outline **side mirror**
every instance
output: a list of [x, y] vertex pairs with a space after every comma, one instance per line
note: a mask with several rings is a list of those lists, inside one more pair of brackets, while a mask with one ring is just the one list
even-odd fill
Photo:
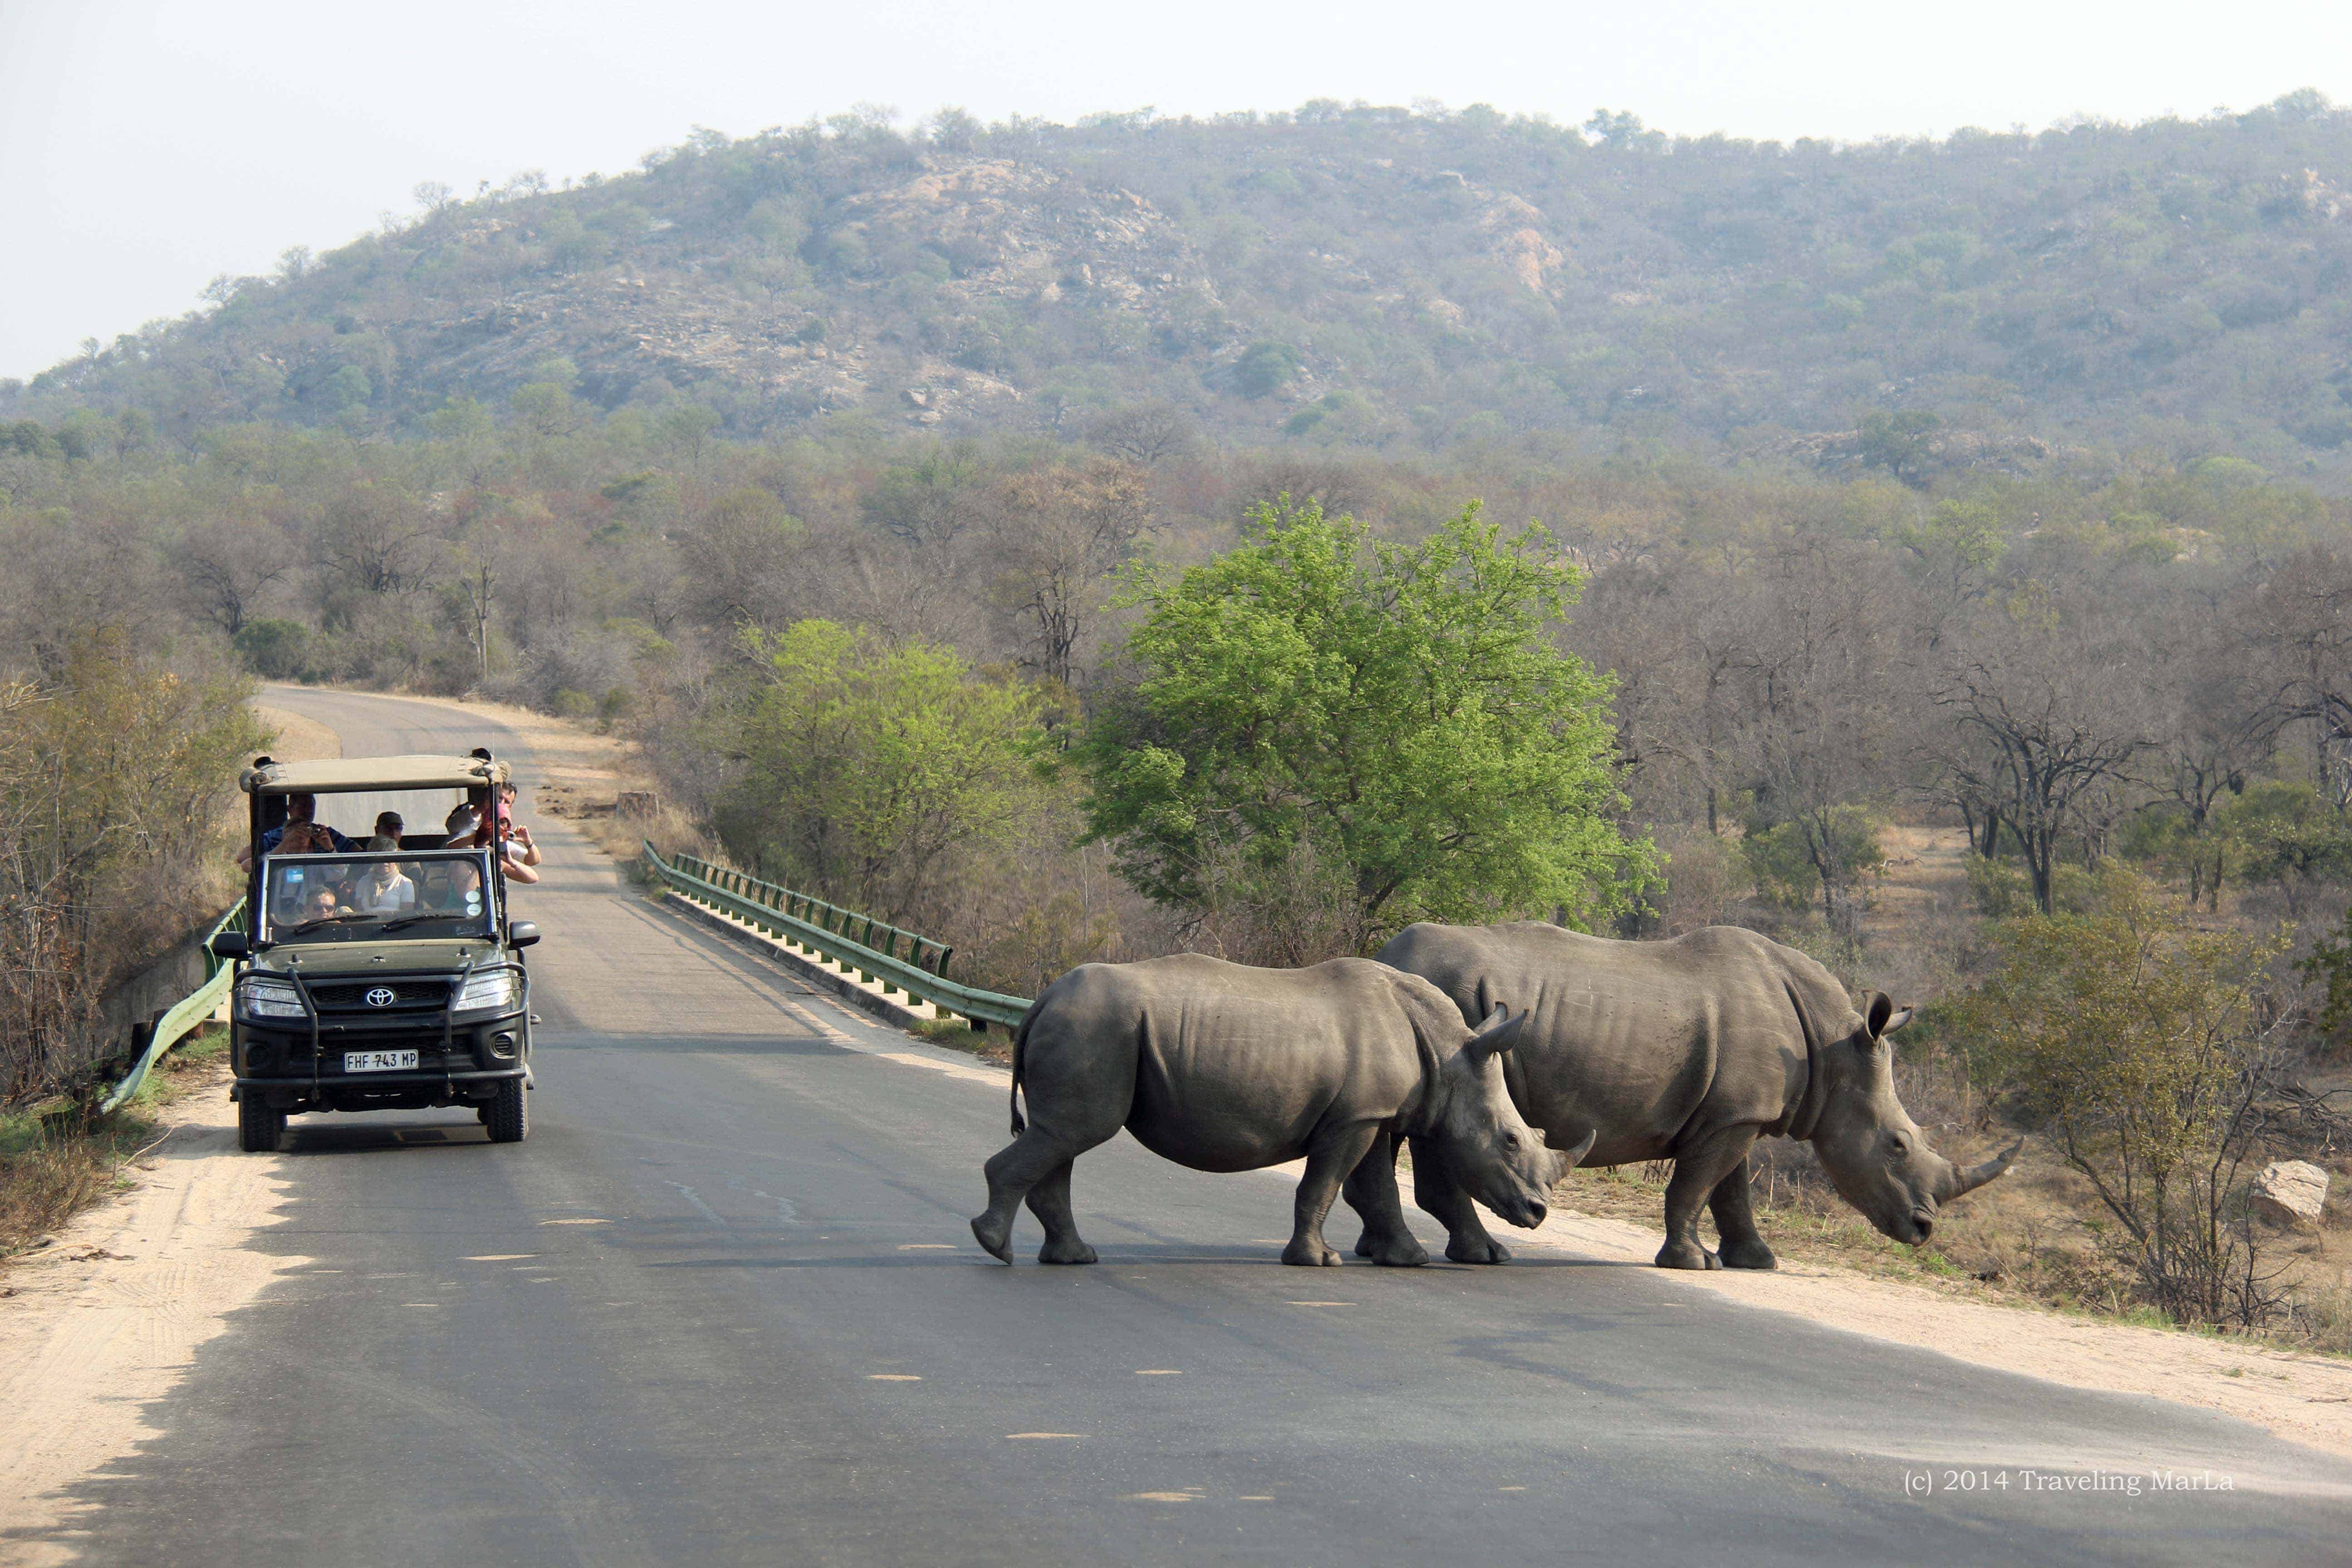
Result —
[[225, 930], [215, 934], [210, 941], [209, 950], [215, 957], [226, 960], [244, 957], [250, 952], [250, 944], [247, 933]]
[[539, 929], [534, 922], [527, 921], [510, 921], [508, 931], [508, 945], [519, 949], [538, 943], [541, 936]]

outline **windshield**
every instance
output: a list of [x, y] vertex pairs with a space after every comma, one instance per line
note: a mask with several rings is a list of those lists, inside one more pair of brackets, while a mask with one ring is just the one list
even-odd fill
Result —
[[396, 854], [268, 856], [265, 863], [263, 941], [378, 940], [389, 936], [428, 939], [492, 934], [492, 914], [485, 884], [489, 860], [483, 850]]

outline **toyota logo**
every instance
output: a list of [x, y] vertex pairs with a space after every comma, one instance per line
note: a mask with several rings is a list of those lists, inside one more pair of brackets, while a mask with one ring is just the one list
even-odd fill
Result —
[[367, 1005], [373, 1007], [383, 1007], [390, 1005], [396, 1000], [396, 993], [391, 988], [379, 986], [366, 992], [363, 998]]

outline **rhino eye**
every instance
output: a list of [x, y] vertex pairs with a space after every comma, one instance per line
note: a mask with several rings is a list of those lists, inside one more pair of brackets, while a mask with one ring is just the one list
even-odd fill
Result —
[[1516, 1151], [1519, 1146], [1520, 1142], [1516, 1133], [1506, 1132], [1503, 1137], [1503, 1146], [1507, 1150]]

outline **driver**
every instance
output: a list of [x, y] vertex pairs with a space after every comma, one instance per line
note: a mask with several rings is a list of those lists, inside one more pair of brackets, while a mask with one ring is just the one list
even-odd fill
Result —
[[428, 874], [425, 895], [425, 905], [438, 911], [468, 916], [478, 916], [483, 910], [482, 878], [478, 865], [469, 859], [448, 863], [445, 875]]
[[336, 891], [331, 887], [322, 885], [313, 888], [309, 893], [302, 903], [302, 914], [305, 921], [312, 921], [333, 919], [348, 911], [341, 908]]

